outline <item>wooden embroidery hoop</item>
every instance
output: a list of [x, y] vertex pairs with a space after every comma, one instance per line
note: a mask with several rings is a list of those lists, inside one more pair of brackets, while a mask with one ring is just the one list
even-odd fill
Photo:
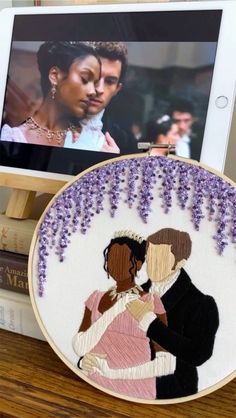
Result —
[[[118, 161], [142, 158], [148, 155], [144, 153], [142, 154], [134, 154], [105, 161], [89, 168], [78, 175], [67, 184], [63, 186], [61, 190], [55, 195], [45, 210], [40, 219], [37, 226], [32, 240], [29, 258], [29, 266], [28, 270], [29, 280], [29, 287], [31, 300], [36, 317], [40, 327], [48, 342], [59, 357], [73, 372], [90, 384], [106, 393], [122, 399], [147, 404], [173, 404], [192, 400], [209, 394], [225, 385], [236, 377], [236, 370], [226, 376], [216, 383], [200, 391], [193, 395], [185, 397], [170, 399], [150, 400], [134, 398], [116, 393], [110, 390], [100, 386], [93, 382], [87, 377], [79, 371], [79, 369], [68, 360], [62, 350], [58, 347], [44, 323], [40, 309], [42, 309], [35, 290], [35, 274], [34, 269], [35, 257], [37, 257], [36, 249], [38, 238], [39, 229], [43, 221], [45, 214], [47, 213], [51, 206], [63, 192], [75, 182], [82, 178], [86, 174], [94, 170]], [[170, 155], [168, 158], [185, 162], [204, 169], [214, 174], [233, 186], [236, 187], [235, 183], [224, 175], [209, 167], [199, 162]], [[72, 344], [69, 340], [67, 344]]]

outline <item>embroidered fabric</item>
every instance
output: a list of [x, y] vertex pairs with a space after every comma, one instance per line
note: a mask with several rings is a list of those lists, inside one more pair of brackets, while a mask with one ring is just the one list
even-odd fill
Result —
[[[180, 270], [178, 270], [178, 271], [169, 277], [170, 278], [160, 282], [153, 282], [149, 290], [149, 292], [154, 294], [158, 294], [159, 297], [161, 297], [171, 288], [178, 278], [180, 274]], [[141, 329], [145, 332], [147, 331], [151, 323], [156, 319], [156, 315], [152, 312], [147, 312], [139, 323], [139, 328]]]
[[122, 298], [127, 295], [135, 295], [139, 296], [140, 292], [143, 292], [143, 290], [139, 285], [135, 285], [135, 286], [125, 291], [119, 292], [117, 292], [117, 290], [116, 286], [113, 287], [109, 289], [109, 295], [111, 296], [111, 300], [114, 300], [116, 297], [118, 301], [121, 297]]
[[98, 367], [94, 368], [97, 372], [111, 379], [129, 379], [133, 380], [164, 376], [174, 373], [176, 366], [176, 357], [170, 353], [166, 352], [157, 353], [156, 358], [153, 360], [137, 366], [127, 368], [117, 369], [111, 369], [108, 365], [106, 359], [96, 357]]
[[156, 319], [156, 314], [155, 316], [154, 312], [147, 312], [143, 317], [139, 323], [139, 328], [145, 332], [147, 332], [148, 329], [151, 323]]
[[149, 292], [158, 294], [161, 297], [169, 290], [178, 278], [180, 274], [180, 270], [179, 270], [176, 272], [167, 279], [164, 280], [160, 282], [153, 282], [149, 291]]
[[126, 305], [130, 300], [128, 293], [126, 296], [122, 298], [118, 301], [100, 317], [97, 321], [93, 323], [87, 331], [77, 333], [73, 338], [72, 343], [75, 353], [79, 356], [83, 356], [93, 348], [99, 341], [104, 333], [115, 317], [126, 310]]

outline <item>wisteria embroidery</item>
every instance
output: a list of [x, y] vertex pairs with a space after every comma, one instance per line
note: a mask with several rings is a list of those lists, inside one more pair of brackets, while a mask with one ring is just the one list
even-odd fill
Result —
[[101, 213], [104, 209], [104, 199], [108, 199], [110, 216], [114, 217], [119, 209], [120, 201], [125, 202], [129, 210], [137, 210], [143, 222], [147, 223], [155, 200], [160, 199], [160, 207], [166, 214], [172, 209], [172, 200], [175, 193], [180, 208], [189, 211], [189, 219], [195, 230], [199, 230], [206, 211], [208, 220], [215, 223], [215, 233], [213, 237], [216, 243], [218, 253], [222, 254], [225, 247], [229, 242], [236, 243], [236, 190], [232, 185], [216, 175], [197, 165], [164, 157], [143, 157], [115, 161], [93, 170], [80, 177], [67, 187], [55, 201], [47, 212], [40, 226], [39, 232], [38, 291], [39, 296], [43, 296], [47, 273], [47, 258], [50, 250], [54, 250], [60, 262], [63, 262], [72, 234], [77, 233], [85, 234], [92, 224], [94, 215]]

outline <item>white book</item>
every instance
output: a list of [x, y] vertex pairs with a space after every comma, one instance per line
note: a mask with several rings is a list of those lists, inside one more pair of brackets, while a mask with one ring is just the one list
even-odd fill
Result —
[[0, 289], [0, 328], [6, 330], [10, 331], [41, 340], [46, 340], [40, 329], [35, 317], [29, 296], [22, 294], [2, 289]]

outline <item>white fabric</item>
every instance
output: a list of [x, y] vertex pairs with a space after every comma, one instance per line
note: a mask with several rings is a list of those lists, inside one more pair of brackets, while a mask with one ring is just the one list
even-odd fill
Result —
[[19, 127], [13, 127], [13, 128], [6, 124], [4, 125], [3, 126], [1, 132], [1, 137], [0, 139], [5, 141], [21, 143], [27, 143], [27, 141]]
[[190, 144], [191, 140], [188, 135], [185, 135], [181, 137], [177, 143], [176, 146], [175, 152], [177, 156], [180, 156], [185, 158], [189, 158], [191, 157]]
[[118, 315], [126, 310], [126, 304], [132, 300], [137, 299], [136, 295], [127, 294], [113, 305], [111, 308], [104, 312], [102, 316], [87, 329], [86, 331], [77, 333], [73, 338], [72, 343], [75, 353], [79, 356], [83, 356], [91, 350], [99, 341], [107, 328]]
[[70, 130], [66, 135], [64, 144], [64, 148], [71, 148], [84, 150], [95, 151], [100, 151], [105, 141], [105, 137], [102, 131], [103, 124], [101, 119], [105, 110], [103, 110], [96, 115], [86, 119], [83, 119], [80, 123], [82, 127], [82, 130], [76, 142], [73, 142], [72, 132]]
[[139, 328], [143, 330], [144, 332], [148, 332], [147, 331], [151, 323], [157, 318], [154, 312], [147, 312], [143, 317], [141, 321], [139, 323]]
[[108, 365], [106, 359], [95, 357], [99, 366], [93, 369], [98, 372], [102, 375], [111, 379], [142, 379], [146, 378], [157, 377], [173, 374], [175, 370], [176, 366], [176, 358], [171, 354], [167, 352], [158, 352], [155, 359], [153, 360], [137, 366], [124, 369], [111, 369]]
[[[152, 284], [149, 290], [150, 293], [157, 294], [161, 297], [171, 288], [178, 278], [180, 273], [180, 270], [176, 272], [167, 279], [160, 282], [152, 282]], [[139, 327], [146, 333], [151, 323], [156, 319], [156, 315], [152, 312], [150, 311], [145, 314], [139, 323]]]
[[180, 270], [178, 270], [173, 274], [168, 277], [168, 278], [163, 280], [159, 282], [152, 282], [152, 284], [149, 290], [149, 294], [150, 293], [158, 294], [160, 298], [169, 290], [176, 281], [178, 279], [180, 272]]

